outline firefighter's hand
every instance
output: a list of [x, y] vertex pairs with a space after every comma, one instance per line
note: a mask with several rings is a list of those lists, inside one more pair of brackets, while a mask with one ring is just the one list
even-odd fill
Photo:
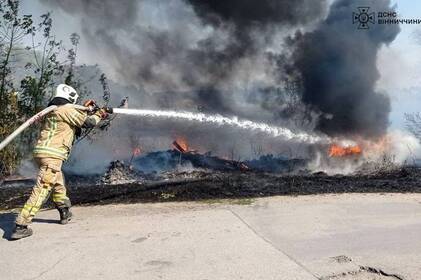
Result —
[[92, 99], [88, 99], [90, 100], [86, 100], [83, 104], [83, 106], [87, 107], [92, 106], [93, 106], [97, 103]]
[[94, 112], [97, 106], [96, 107], [96, 102], [94, 100], [90, 99], [88, 100], [87, 100], [83, 103], [83, 107], [84, 106], [89, 108], [89, 112], [92, 112], [90, 113]]
[[101, 120], [105, 120], [109, 118], [109, 114], [105, 108], [100, 108], [102, 109], [96, 110], [98, 111], [94, 114], [101, 118]]

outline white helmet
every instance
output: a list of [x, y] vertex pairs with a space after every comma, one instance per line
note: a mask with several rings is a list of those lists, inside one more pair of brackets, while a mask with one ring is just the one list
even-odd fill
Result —
[[61, 84], [57, 86], [56, 90], [55, 97], [60, 97], [65, 99], [71, 102], [71, 103], [76, 104], [77, 100], [79, 96], [74, 88], [65, 84]]

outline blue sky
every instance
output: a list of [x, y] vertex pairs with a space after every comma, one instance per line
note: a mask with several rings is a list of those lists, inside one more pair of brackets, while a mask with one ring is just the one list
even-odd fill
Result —
[[[421, 25], [413, 25], [405, 24], [401, 26], [401, 32], [395, 40], [390, 46], [383, 48], [379, 55], [378, 66], [382, 77], [378, 83], [378, 87], [387, 91], [391, 98], [392, 104], [392, 110], [390, 118], [392, 128], [400, 128], [404, 126], [404, 113], [421, 111]], [[421, 1], [401, 0], [393, 1], [397, 6], [397, 10], [401, 18], [416, 19], [421, 19]]]

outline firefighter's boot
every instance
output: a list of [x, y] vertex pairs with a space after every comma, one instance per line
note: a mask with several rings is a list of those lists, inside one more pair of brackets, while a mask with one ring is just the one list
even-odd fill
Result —
[[71, 220], [72, 216], [73, 216], [71, 211], [69, 207], [57, 207], [58, 212], [59, 210], [60, 218], [60, 224], [66, 225], [64, 224], [66, 224]]
[[32, 235], [33, 233], [32, 229], [27, 226], [21, 225], [16, 224], [16, 225], [10, 238], [12, 240], [16, 240], [28, 237]]

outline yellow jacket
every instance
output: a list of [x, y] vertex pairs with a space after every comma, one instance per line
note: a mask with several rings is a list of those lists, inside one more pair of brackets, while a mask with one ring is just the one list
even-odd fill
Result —
[[87, 120], [92, 126], [98, 124], [101, 119], [96, 115], [88, 116], [87, 112], [76, 109], [71, 105], [62, 105], [47, 115], [43, 122], [41, 132], [33, 152], [35, 158], [54, 158], [62, 160], [67, 160], [73, 144], [75, 132], [77, 128], [81, 128]]

